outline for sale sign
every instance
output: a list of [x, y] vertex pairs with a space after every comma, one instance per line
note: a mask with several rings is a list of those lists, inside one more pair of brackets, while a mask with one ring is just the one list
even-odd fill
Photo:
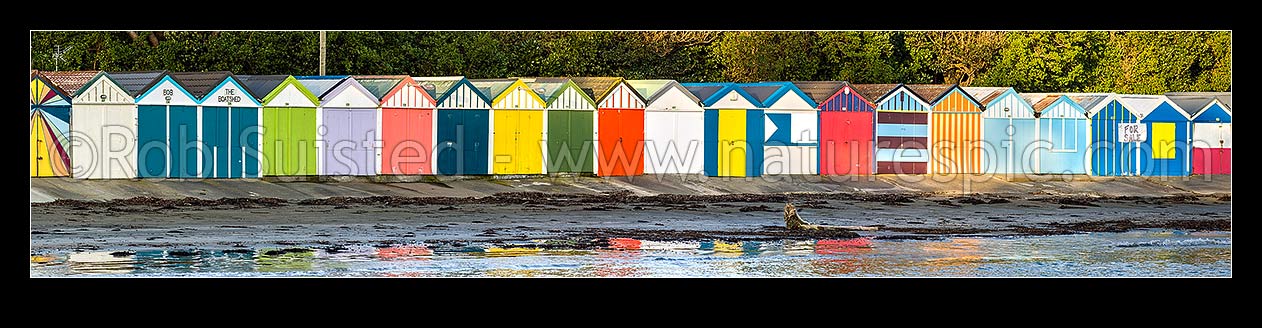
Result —
[[1143, 123], [1119, 123], [1119, 142], [1142, 142], [1147, 140], [1147, 131]]

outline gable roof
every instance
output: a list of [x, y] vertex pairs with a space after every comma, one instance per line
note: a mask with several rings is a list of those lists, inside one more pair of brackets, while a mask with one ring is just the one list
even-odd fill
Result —
[[1040, 113], [1054, 103], [1063, 94], [1043, 93], [1021, 93], [1020, 95], [1025, 101], [1031, 105], [1035, 113]]
[[416, 82], [432, 97], [439, 101], [458, 86], [461, 82], [467, 80], [462, 76], [449, 76], [445, 77], [413, 77], [413, 80]]
[[349, 78], [349, 76], [342, 75], [344, 76], [294, 76], [299, 82], [301, 84], [320, 99], [324, 98], [325, 94], [332, 90], [345, 79]]
[[1013, 89], [1009, 87], [962, 87], [962, 89], [981, 104], [988, 105], [1001, 96], [1007, 91]]
[[1098, 111], [1104, 108], [1113, 98], [1113, 94], [1109, 93], [1062, 93], [1085, 110], [1088, 116], [1093, 116]]
[[793, 81], [792, 83], [800, 90], [818, 104], [826, 101], [848, 84], [847, 82], [841, 81]]
[[[107, 72], [112, 80], [122, 89], [134, 98], [139, 96], [142, 93], [152, 87], [168, 74], [168, 71], [162, 70], [156, 71], [115, 72]], [[188, 89], [188, 87], [181, 81], [177, 79], [180, 85]], [[194, 94], [197, 98], [201, 98], [204, 94], [200, 95]]]
[[102, 71], [86, 70], [83, 71], [40, 71], [36, 73], [50, 83], [52, 87], [58, 91], [63, 95], [69, 97], [74, 94], [87, 83]]
[[460, 85], [468, 85], [471, 90], [489, 106], [493, 103], [493, 99], [482, 92], [467, 79], [463, 76], [447, 76], [445, 77], [413, 77], [413, 80], [419, 84], [422, 88], [434, 98], [436, 103], [440, 104], [456, 90], [458, 90]]
[[[903, 84], [911, 91], [927, 103], [931, 105], [937, 103], [939, 99], [947, 94], [956, 85], [946, 84]], [[967, 91], [963, 93], [967, 96]]]
[[1168, 103], [1175, 108], [1175, 111], [1184, 116], [1186, 119], [1191, 120], [1191, 116], [1177, 105], [1172, 102], [1164, 95], [1146, 95], [1124, 94], [1116, 97], [1119, 101], [1133, 113], [1140, 117], [1141, 120], [1145, 119], [1163, 103]]
[[518, 78], [530, 88], [546, 103], [550, 105], [565, 92], [567, 85], [572, 86], [582, 98], [594, 107], [596, 106], [596, 102], [592, 99], [568, 78], [558, 77], [528, 77], [524, 78]]
[[896, 83], [894, 84], [851, 84], [853, 90], [861, 96], [874, 104], [879, 103], [883, 98], [891, 93], [901, 85]]
[[748, 93], [745, 89], [738, 87], [736, 83], [726, 82], [713, 82], [711, 83], [681, 83], [682, 86], [699, 98], [704, 106], [710, 106], [721, 100], [721, 97], [731, 92], [736, 92], [746, 99], [753, 105], [757, 107], [763, 107], [763, 105], [753, 96]]
[[[587, 93], [594, 101], [599, 102], [603, 101], [605, 97], [609, 96], [618, 84], [626, 81], [620, 77], [571, 77], [570, 79], [585, 93]], [[632, 93], [636, 95], [641, 101], [646, 101], [645, 96], [635, 92], [632, 86]]]
[[1179, 108], [1183, 110], [1190, 116], [1195, 116], [1205, 109], [1212, 103], [1217, 100], [1225, 106], [1224, 110], [1230, 111], [1230, 93], [1204, 92], [1184, 92], [1180, 93], [1166, 93], [1168, 99], [1176, 104]]
[[1164, 94], [1174, 102], [1176, 97], [1214, 97], [1221, 103], [1227, 106], [1229, 111], [1232, 105], [1231, 92], [1169, 92]]
[[627, 80], [626, 82], [640, 94], [646, 97], [649, 103], [661, 97], [669, 90], [673, 88], [680, 89], [686, 97], [688, 97], [699, 104], [701, 101], [694, 93], [690, 91], [675, 80], [658, 79], [656, 80]]
[[[800, 97], [812, 108], [818, 107], [818, 103], [791, 82], [759, 82], [757, 83], [744, 83], [738, 84], [741, 88], [746, 89], [749, 93], [754, 94], [765, 108], [771, 106], [784, 96], [792, 93]], [[771, 92], [764, 97], [759, 94], [769, 91]]]
[[410, 76], [404, 75], [354, 75], [353, 78], [378, 99], [382, 99], [385, 95], [391, 91], [401, 82], [406, 79], [411, 80]]
[[515, 79], [471, 79], [468, 81], [472, 84], [488, 97], [494, 99], [508, 90], [517, 80]]
[[223, 81], [233, 74], [227, 71], [216, 71], [214, 72], [174, 72], [169, 74], [190, 93], [199, 99], [203, 98]]
[[236, 77], [242, 84], [256, 99], [261, 101], [289, 77], [289, 75], [236, 75]]

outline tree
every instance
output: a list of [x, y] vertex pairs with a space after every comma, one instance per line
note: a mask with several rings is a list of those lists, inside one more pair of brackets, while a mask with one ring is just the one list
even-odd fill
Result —
[[909, 68], [914, 72], [913, 76], [919, 77], [930, 76], [933, 82], [958, 83], [967, 87], [979, 75], [985, 72], [996, 57], [1004, 41], [1005, 32], [985, 31], [965, 31], [961, 32], [907, 32], [906, 44], [911, 54], [911, 62]]

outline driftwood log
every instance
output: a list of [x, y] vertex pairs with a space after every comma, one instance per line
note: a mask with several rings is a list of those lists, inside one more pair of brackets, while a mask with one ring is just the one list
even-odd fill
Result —
[[848, 226], [835, 226], [811, 224], [805, 221], [799, 216], [795, 207], [790, 203], [786, 203], [784, 210], [784, 219], [786, 228], [790, 230], [808, 230], [831, 231], [841, 230], [842, 231], [850, 231], [854, 230], [871, 231], [878, 230], [874, 227]]

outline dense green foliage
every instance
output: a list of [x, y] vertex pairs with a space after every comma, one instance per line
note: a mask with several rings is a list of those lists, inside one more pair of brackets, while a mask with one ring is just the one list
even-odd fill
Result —
[[[858, 83], [956, 83], [975, 86], [1012, 86], [1024, 92], [1075, 91], [1106, 91], [1130, 93], [1158, 93], [1170, 91], [1228, 91], [1231, 84], [1231, 32], [649, 32], [328, 32], [327, 74], [407, 74], [416, 76], [463, 75], [475, 78], [518, 76], [623, 76], [629, 78], [666, 78], [689, 81], [846, 80]], [[318, 32], [32, 32], [32, 67], [36, 69], [171, 70], [175, 71], [228, 70], [241, 74], [278, 74], [313, 75], [318, 73]], [[52, 56], [58, 46], [67, 49], [56, 64]]]

